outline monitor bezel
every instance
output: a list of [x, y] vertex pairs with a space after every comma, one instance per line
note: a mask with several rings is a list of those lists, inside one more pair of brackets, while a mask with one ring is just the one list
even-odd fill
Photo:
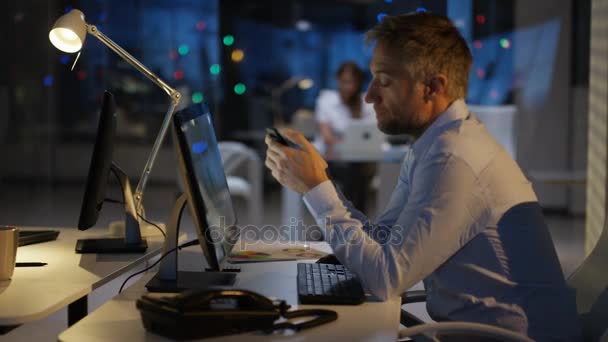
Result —
[[[229, 251], [223, 255], [222, 259], [218, 261], [215, 242], [213, 241], [206, 216], [206, 206], [202, 195], [199, 190], [194, 163], [191, 157], [187, 139], [181, 127], [188, 122], [201, 116], [206, 116], [210, 123], [211, 129], [215, 132], [209, 112], [204, 104], [197, 104], [201, 107], [197, 110], [190, 109], [177, 112], [174, 116], [174, 121], [173, 132], [176, 139], [176, 151], [180, 173], [184, 188], [190, 213], [195, 227], [200, 246], [207, 260], [210, 270], [217, 271], [222, 271], [222, 266], [224, 262], [229, 256]], [[223, 164], [216, 167], [221, 167], [223, 172]], [[223, 177], [226, 179], [225, 172]]]
[[107, 185], [111, 171], [115, 132], [117, 124], [116, 113], [116, 105], [114, 97], [112, 93], [108, 91], [104, 91], [103, 98], [97, 130], [97, 134], [93, 149], [89, 166], [85, 188], [82, 201], [78, 225], [78, 230], [86, 230], [95, 225], [102, 209], [107, 190]]

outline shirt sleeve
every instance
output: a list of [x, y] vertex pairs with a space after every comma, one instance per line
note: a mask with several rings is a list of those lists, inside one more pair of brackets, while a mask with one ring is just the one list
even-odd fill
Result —
[[[481, 190], [476, 188], [477, 183], [475, 174], [465, 162], [451, 155], [440, 154], [432, 158], [424, 158], [413, 171], [412, 184], [407, 200], [393, 225], [387, 230], [382, 226], [371, 226], [368, 220], [352, 216], [352, 210], [339, 197], [331, 182], [325, 182], [313, 189], [304, 196], [305, 203], [319, 225], [324, 228], [326, 241], [330, 244], [337, 258], [354, 273], [358, 275], [365, 288], [378, 298], [385, 300], [393, 296], [399, 295], [434, 271], [484, 228], [487, 220], [487, 215]], [[379, 237], [369, 233], [378, 232], [387, 235]]]

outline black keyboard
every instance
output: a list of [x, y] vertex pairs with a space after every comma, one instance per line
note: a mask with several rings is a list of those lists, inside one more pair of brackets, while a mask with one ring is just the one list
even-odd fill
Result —
[[23, 246], [37, 243], [49, 241], [56, 240], [60, 232], [57, 230], [19, 230], [18, 235], [19, 233], [19, 246]]
[[298, 263], [298, 272], [297, 276], [298, 294], [301, 304], [329, 304], [352, 305], [361, 304], [365, 299], [365, 294], [359, 280], [349, 271], [342, 265], [325, 264], [315, 263]]

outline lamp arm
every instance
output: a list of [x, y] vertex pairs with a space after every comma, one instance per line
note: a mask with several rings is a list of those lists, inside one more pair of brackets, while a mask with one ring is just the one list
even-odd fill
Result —
[[171, 119], [176, 108], [179, 103], [179, 97], [177, 98], [173, 98], [165, 116], [159, 132], [145, 166], [134, 194], [136, 207], [137, 212], [143, 215], [142, 210], [142, 203], [143, 193], [152, 168], [159, 150], [166, 134], [171, 123]]
[[135, 58], [108, 37], [98, 30], [96, 26], [87, 24], [87, 29], [88, 33], [100, 40], [103, 43], [161, 88], [171, 97], [171, 102], [163, 120], [161, 127], [145, 166], [134, 194], [135, 200], [135, 207], [138, 213], [143, 215], [142, 204], [143, 193], [159, 150], [170, 125], [173, 114], [181, 99], [181, 94], [176, 90], [172, 88]]
[[87, 29], [88, 33], [95, 37], [125, 60], [126, 61], [164, 90], [167, 94], [173, 98], [178, 97], [179, 99], [179, 93], [167, 84], [135, 58], [108, 37], [98, 30], [96, 26], [87, 24]]

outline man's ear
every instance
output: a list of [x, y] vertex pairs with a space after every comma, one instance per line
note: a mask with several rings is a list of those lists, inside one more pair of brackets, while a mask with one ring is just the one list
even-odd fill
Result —
[[427, 83], [426, 92], [427, 90], [427, 96], [432, 97], [440, 95], [447, 95], [447, 91], [448, 79], [446, 75], [442, 74], [436, 74], [430, 78], [430, 79]]

